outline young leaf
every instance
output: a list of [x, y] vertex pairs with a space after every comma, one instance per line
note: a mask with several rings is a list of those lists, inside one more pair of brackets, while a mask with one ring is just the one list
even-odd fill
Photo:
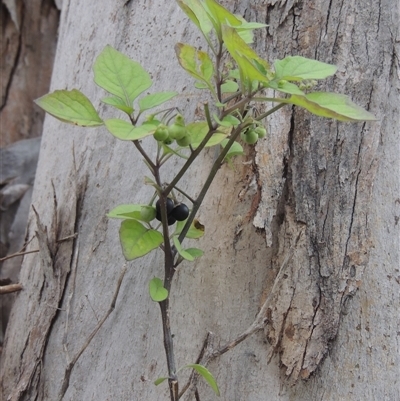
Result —
[[84, 94], [74, 88], [72, 91], [64, 90], [57, 90], [52, 93], [43, 96], [35, 100], [35, 103], [47, 112], [56, 118], [64, 122], [86, 127], [90, 127], [103, 125], [103, 122], [91, 102]]
[[134, 219], [140, 219], [140, 215], [141, 209], [144, 205], [138, 204], [122, 204], [112, 209], [107, 215], [107, 217], [112, 218], [125, 219], [129, 218]]
[[195, 78], [205, 82], [212, 91], [213, 89], [211, 82], [214, 72], [213, 64], [208, 54], [189, 45], [181, 43], [176, 43], [175, 49], [180, 65], [191, 75]]
[[[229, 159], [232, 157], [245, 154], [244, 153], [243, 148], [241, 144], [235, 141], [234, 141], [228, 152], [225, 157], [225, 159]], [[229, 140], [227, 139], [226, 139], [221, 142], [221, 146], [224, 148], [227, 144]]]
[[93, 66], [94, 74], [94, 80], [96, 84], [112, 94], [122, 99], [127, 107], [132, 107], [134, 99], [135, 99], [152, 85], [152, 81], [149, 74], [143, 68], [140, 64], [132, 60], [108, 45], [107, 45], [97, 58]]
[[156, 386], [162, 383], [169, 378], [167, 377], [162, 377], [158, 378], [158, 379], [154, 381], [154, 383]]
[[225, 8], [214, 0], [205, 0], [205, 6], [211, 18], [219, 40], [220, 42], [222, 38], [222, 25], [227, 23], [231, 26], [241, 26], [241, 21], [237, 17]]
[[237, 91], [238, 91], [239, 87], [236, 81], [228, 80], [223, 84], [221, 86], [222, 93], [233, 93]]
[[[197, 239], [203, 236], [204, 235], [205, 227], [199, 221], [195, 219], [191, 225], [186, 235], [186, 238], [193, 239]], [[174, 235], [179, 236], [182, 230], [186, 223], [186, 219], [185, 221], [178, 221], [176, 225], [176, 229]]]
[[124, 220], [121, 224], [120, 230], [119, 232], [123, 253], [127, 261], [143, 256], [159, 246], [163, 241], [163, 237], [160, 232], [152, 229], [148, 229], [137, 220]]
[[177, 237], [175, 236], [174, 235], [173, 240], [174, 244], [177, 251], [181, 257], [189, 261], [194, 261], [195, 257], [190, 254], [190, 253], [183, 249]]
[[207, 14], [207, 13], [202, 4], [199, 0], [177, 0], [178, 4], [181, 8], [186, 14], [195, 24], [201, 31], [207, 40], [209, 32], [212, 30], [212, 24]]
[[331, 118], [341, 121], [355, 122], [358, 121], [372, 121], [377, 119], [373, 115], [351, 101], [349, 97], [341, 94], [322, 92], [313, 92], [302, 96], [292, 95], [289, 99], [285, 99], [285, 103], [290, 103], [304, 108], [316, 115], [324, 117]]
[[247, 87], [254, 81], [266, 83], [270, 82], [265, 74], [261, 72], [259, 66], [263, 66], [264, 71], [268, 71], [269, 67], [268, 63], [260, 58], [254, 50], [249, 47], [239, 35], [234, 28], [224, 25], [222, 28], [223, 39], [226, 47], [229, 52], [238, 65], [241, 76], [241, 81], [245, 81]]
[[[195, 122], [187, 125], [186, 128], [190, 134], [192, 138], [192, 143], [191, 145], [194, 149], [198, 147], [205, 137], [209, 131], [207, 122]], [[223, 133], [217, 133], [212, 135], [209, 141], [207, 142], [206, 147], [210, 147], [219, 144], [222, 140], [226, 138], [227, 134]]]
[[310, 59], [299, 56], [289, 56], [281, 60], [276, 60], [274, 63], [276, 77], [275, 78], [276, 80], [299, 81], [307, 79], [324, 79], [336, 73], [337, 67], [333, 65]]
[[141, 112], [142, 112], [160, 105], [164, 103], [177, 95], [177, 92], [159, 92], [157, 93], [151, 94], [144, 97], [139, 100], [140, 113]]
[[133, 107], [129, 106], [127, 106], [123, 100], [117, 97], [111, 96], [113, 97], [106, 97], [102, 99], [102, 102], [106, 104], [110, 105], [130, 115], [132, 114], [134, 110]]
[[196, 259], [196, 258], [201, 257], [204, 253], [201, 249], [195, 248], [189, 248], [185, 250], [185, 251], [192, 256], [192, 257]]
[[302, 96], [304, 95], [304, 92], [300, 90], [298, 86], [285, 80], [278, 81], [274, 80], [268, 83], [267, 87], [268, 87], [281, 92], [290, 94], [294, 94]]
[[220, 120], [214, 113], [213, 117], [215, 121], [219, 124], [224, 127], [234, 127], [240, 124], [240, 120], [235, 117], [231, 115], [227, 115], [223, 120]]
[[135, 127], [130, 123], [124, 120], [118, 119], [109, 119], [104, 122], [109, 132], [116, 137], [121, 140], [127, 140], [132, 141], [141, 139], [154, 133], [159, 123], [159, 120], [153, 120], [146, 122], [139, 126]]
[[214, 391], [218, 397], [219, 395], [220, 397], [220, 392], [217, 384], [215, 379], [209, 370], [203, 366], [198, 364], [189, 364], [184, 367], [186, 368], [191, 368], [197, 371], [207, 382]]
[[[161, 302], [168, 298], [168, 290], [164, 288], [163, 283], [163, 282], [160, 278], [154, 277], [149, 283], [149, 290], [150, 296], [154, 302]], [[160, 378], [156, 380], [155, 384], [157, 385], [161, 383], [166, 379], [164, 378]]]

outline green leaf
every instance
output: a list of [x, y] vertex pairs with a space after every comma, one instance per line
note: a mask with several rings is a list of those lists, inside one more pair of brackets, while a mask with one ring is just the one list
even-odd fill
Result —
[[177, 95], [177, 92], [160, 92], [152, 94], [151, 94], [144, 97], [139, 100], [140, 111], [142, 112], [160, 105], [164, 103]]
[[185, 250], [185, 251], [192, 256], [192, 257], [196, 259], [196, 258], [201, 257], [204, 253], [201, 249], [195, 248], [189, 248]]
[[157, 386], [162, 383], [169, 378], [167, 377], [162, 377], [158, 378], [158, 379], [154, 381], [154, 384]]
[[118, 119], [109, 119], [104, 122], [109, 132], [116, 137], [121, 140], [130, 140], [128, 141], [138, 140], [150, 135], [154, 134], [155, 131], [160, 121], [154, 120], [145, 122], [141, 125], [136, 127], [130, 123], [124, 120]]
[[336, 73], [337, 67], [333, 65], [306, 58], [299, 56], [289, 56], [281, 60], [276, 60], [274, 64], [276, 76], [276, 80], [289, 80], [299, 81], [307, 79], [324, 79]]
[[175, 235], [173, 238], [173, 242], [177, 251], [181, 257], [189, 261], [194, 261], [195, 257], [190, 254], [190, 253], [183, 249], [177, 237]]
[[218, 397], [219, 395], [220, 397], [220, 392], [217, 384], [215, 379], [209, 370], [203, 366], [198, 364], [189, 364], [184, 367], [186, 368], [191, 368], [197, 371], [207, 382], [214, 391]]
[[136, 220], [124, 220], [121, 224], [120, 230], [119, 232], [123, 253], [127, 261], [143, 256], [159, 246], [163, 241], [163, 237], [161, 233], [155, 230], [147, 228], [138, 221]]
[[302, 96], [306, 93], [300, 90], [298, 86], [285, 80], [278, 81], [274, 80], [268, 83], [268, 87], [281, 92], [291, 94], [296, 94]]
[[[225, 159], [229, 159], [232, 157], [245, 154], [244, 153], [243, 148], [241, 144], [235, 141], [234, 141], [232, 145], [228, 151], [227, 156], [226, 154]], [[225, 139], [225, 140], [221, 142], [221, 145], [224, 149], [227, 144], [229, 140], [227, 139]]]
[[[195, 219], [192, 223], [186, 235], [186, 238], [191, 239], [197, 239], [203, 236], [205, 231], [205, 227], [199, 221]], [[186, 223], [186, 219], [185, 221], [181, 221], [177, 222], [176, 227], [174, 234], [174, 235], [178, 236], [182, 231], [182, 230]]]
[[213, 117], [215, 121], [219, 124], [224, 127], [234, 127], [240, 124], [240, 120], [235, 117], [231, 115], [228, 115], [223, 118], [223, 120], [220, 120], [214, 113]]
[[[163, 282], [160, 278], [154, 277], [149, 283], [149, 290], [150, 296], [154, 302], [161, 302], [168, 298], [168, 290], [164, 288], [163, 283]], [[161, 383], [165, 380], [165, 378], [160, 378], [156, 380], [155, 384], [157, 385]]]
[[373, 115], [351, 101], [349, 97], [341, 94], [322, 92], [313, 92], [303, 96], [292, 95], [289, 99], [285, 99], [285, 103], [291, 103], [303, 107], [312, 113], [319, 116], [335, 119], [341, 121], [373, 121], [377, 119]]
[[181, 8], [202, 32], [205, 37], [208, 37], [209, 32], [211, 31], [213, 26], [207, 13], [202, 4], [199, 0], [183, 0], [185, 1], [177, 0], [178, 4]]
[[180, 43], [175, 44], [175, 50], [180, 64], [187, 72], [195, 78], [205, 82], [212, 91], [213, 89], [211, 82], [214, 72], [214, 67], [208, 53], [198, 50], [192, 46], [186, 44]]
[[107, 215], [107, 217], [112, 218], [125, 219], [129, 218], [139, 220], [140, 218], [140, 212], [143, 205], [141, 204], [122, 204], [112, 209]]
[[222, 28], [223, 39], [226, 47], [229, 52], [238, 65], [240, 70], [241, 80], [249, 89], [252, 82], [257, 81], [265, 83], [269, 82], [267, 76], [260, 71], [259, 65], [261, 65], [265, 71], [269, 71], [269, 66], [267, 62], [261, 59], [253, 49], [251, 49], [239, 35], [234, 28], [224, 25]]
[[228, 80], [223, 84], [221, 86], [222, 93], [233, 93], [237, 91], [238, 91], [239, 87], [236, 81]]
[[103, 122], [91, 102], [84, 94], [74, 88], [72, 91], [64, 90], [57, 90], [52, 93], [43, 96], [35, 100], [35, 103], [48, 113], [60, 120], [64, 122], [86, 127], [103, 125]]
[[[198, 147], [205, 137], [209, 131], [209, 128], [207, 122], [195, 122], [187, 125], [186, 128], [188, 132], [190, 132], [192, 139], [192, 143], [191, 145], [194, 149]], [[223, 133], [217, 133], [212, 135], [209, 141], [207, 142], [206, 147], [210, 147], [219, 144], [222, 140], [226, 138], [227, 134]]]
[[233, 26], [241, 26], [241, 21], [237, 17], [228, 10], [214, 0], [205, 0], [205, 6], [211, 18], [219, 40], [220, 42], [222, 38], [222, 26], [227, 23]]
[[133, 107], [129, 106], [127, 106], [123, 100], [117, 97], [107, 97], [102, 99], [102, 102], [106, 104], [110, 105], [130, 115], [132, 114], [134, 110]]
[[140, 64], [132, 60], [108, 45], [107, 45], [97, 58], [93, 66], [94, 74], [94, 80], [96, 84], [112, 94], [122, 99], [127, 107], [132, 107], [135, 99], [152, 85], [152, 81], [149, 74], [143, 68]]

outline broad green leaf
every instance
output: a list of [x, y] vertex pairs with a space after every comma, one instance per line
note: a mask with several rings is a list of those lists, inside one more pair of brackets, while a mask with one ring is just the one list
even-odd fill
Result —
[[276, 80], [284, 80], [299, 81], [307, 79], [324, 79], [336, 73], [337, 67], [333, 65], [306, 58], [299, 56], [289, 56], [281, 60], [276, 60], [274, 64], [276, 76]]
[[120, 232], [120, 240], [124, 256], [128, 261], [143, 256], [159, 246], [163, 241], [163, 237], [161, 233], [155, 230], [147, 228], [138, 221], [136, 220], [125, 220], [121, 223]]
[[293, 95], [284, 102], [303, 107], [312, 113], [319, 116], [335, 119], [341, 121], [372, 121], [377, 119], [373, 115], [351, 101], [349, 97], [341, 94], [322, 92], [313, 92], [303, 96]]
[[209, 370], [203, 366], [198, 364], [189, 364], [184, 367], [189, 368], [191, 368], [197, 371], [207, 382], [214, 391], [218, 397], [219, 395], [220, 397], [220, 392], [217, 384], [215, 379]]
[[228, 80], [223, 84], [221, 86], [222, 93], [233, 93], [237, 91], [238, 91], [239, 87], [236, 81]]
[[207, 13], [202, 4], [199, 0], [177, 0], [178, 4], [181, 8], [202, 32], [205, 37], [208, 37], [209, 32], [211, 31], [213, 26]]
[[135, 99], [152, 85], [152, 81], [149, 74], [143, 68], [139, 63], [132, 60], [112, 47], [107, 45], [97, 58], [93, 66], [94, 74], [94, 80], [96, 84], [112, 94], [122, 99], [127, 107], [132, 107]]
[[240, 20], [241, 24], [242, 25], [236, 26], [237, 25], [231, 26], [228, 21], [227, 25], [228, 25], [234, 28], [235, 28], [239, 35], [245, 42], [245, 43], [249, 44], [253, 43], [253, 30], [259, 28], [267, 27], [269, 25], [253, 22], [247, 22], [244, 18], [237, 14], [237, 18]]
[[139, 218], [140, 220], [140, 212], [143, 205], [141, 204], [122, 204], [112, 209], [107, 215], [107, 217], [112, 218], [125, 219], [129, 218], [138, 220]]
[[[163, 283], [163, 282], [160, 278], [154, 277], [149, 283], [149, 290], [150, 296], [154, 302], [161, 302], [168, 298], [168, 290], [164, 288]], [[161, 380], [161, 378], [156, 381], [158, 382], [156, 385], [161, 383], [163, 380]]]
[[141, 113], [142, 112], [160, 105], [164, 103], [177, 95], [177, 92], [159, 92], [157, 93], [151, 94], [144, 97], [139, 100], [139, 105]]
[[86, 127], [103, 125], [103, 122], [91, 102], [84, 94], [74, 88], [72, 91], [64, 90], [57, 90], [52, 93], [43, 96], [35, 100], [35, 103], [48, 113], [60, 120], [64, 122]]
[[169, 378], [167, 377], [162, 377], [158, 378], [158, 379], [154, 381], [154, 383], [156, 386], [162, 383]]
[[185, 250], [188, 253], [194, 258], [196, 258], [201, 257], [204, 253], [201, 249], [195, 248], [189, 248]]
[[278, 82], [275, 80], [268, 82], [268, 87], [281, 92], [290, 94], [294, 94], [302, 96], [306, 95], [305, 94], [304, 92], [300, 90], [298, 86], [285, 80], [282, 80]]
[[211, 19], [217, 34], [218, 39], [221, 41], [222, 37], [222, 26], [228, 23], [232, 26], [241, 26], [241, 21], [237, 17], [228, 10], [214, 0], [205, 0], [205, 6]]
[[[187, 129], [190, 133], [192, 137], [192, 143], [191, 145], [194, 149], [198, 147], [205, 137], [209, 131], [207, 122], [194, 122], [196, 123], [191, 123], [186, 126]], [[218, 144], [225, 138], [226, 138], [227, 134], [221, 133], [216, 133], [211, 136], [209, 141], [207, 142], [206, 147], [214, 146]]]
[[[229, 159], [232, 157], [245, 154], [244, 153], [243, 148], [241, 144], [235, 141], [234, 141], [232, 145], [228, 151], [227, 156], [226, 154], [225, 159]], [[224, 149], [227, 144], [229, 140], [227, 139], [226, 139], [221, 142], [221, 145]]]
[[234, 127], [240, 124], [240, 120], [235, 117], [231, 115], [228, 115], [221, 120], [214, 114], [213, 117], [215, 121], [219, 124], [224, 127]]
[[209, 85], [208, 85], [201, 81], [197, 81], [194, 86], [198, 89], [209, 89]]
[[177, 251], [181, 257], [189, 261], [194, 261], [195, 257], [191, 255], [192, 254], [183, 249], [177, 237], [175, 235], [173, 238], [173, 242]]
[[141, 125], [136, 127], [130, 123], [124, 120], [118, 119], [109, 119], [104, 122], [109, 132], [116, 137], [121, 140], [130, 140], [128, 141], [138, 140], [150, 135], [152, 135], [155, 131], [159, 122], [160, 121], [154, 120], [145, 122]]
[[130, 115], [132, 114], [134, 110], [133, 107], [129, 106], [127, 106], [123, 100], [117, 97], [107, 97], [102, 99], [102, 102], [106, 104], [110, 105]]
[[254, 80], [268, 84], [269, 80], [266, 75], [261, 72], [258, 66], [262, 65], [267, 72], [269, 69], [269, 64], [260, 58], [254, 50], [249, 47], [239, 35], [234, 28], [225, 25], [222, 27], [223, 39], [226, 47], [229, 52], [238, 65], [240, 71], [242, 83], [246, 84], [247, 88]]
[[[205, 227], [199, 221], [195, 219], [193, 222], [186, 235], [186, 238], [191, 239], [197, 239], [203, 236], [205, 231]], [[177, 222], [176, 227], [174, 234], [178, 236], [182, 231], [182, 230], [186, 223], [186, 219], [185, 221], [181, 221]]]
[[211, 80], [214, 73], [214, 69], [212, 61], [207, 53], [197, 49], [190, 45], [181, 43], [177, 43], [175, 46], [175, 50], [180, 64], [187, 72], [195, 78], [205, 82], [211, 89], [212, 87]]

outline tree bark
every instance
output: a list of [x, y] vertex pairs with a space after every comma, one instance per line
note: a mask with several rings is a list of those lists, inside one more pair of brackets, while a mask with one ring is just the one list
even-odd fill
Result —
[[[374, 123], [344, 124], [314, 117], [298, 108], [284, 108], [267, 121], [269, 136], [254, 148], [246, 147], [246, 155], [236, 162], [233, 170], [226, 165], [219, 173], [198, 216], [207, 233], [197, 246], [207, 252], [198, 262], [179, 268], [172, 287], [171, 318], [178, 367], [196, 361], [208, 331], [215, 332], [216, 345], [228, 342], [251, 325], [265, 297], [273, 295], [265, 331], [254, 335], [208, 365], [220, 385], [222, 399], [271, 400], [394, 400], [400, 397], [398, 371], [400, 363], [398, 343], [400, 298], [399, 247], [399, 113], [399, 11], [388, 2], [334, 3], [323, 0], [316, 2], [224, 2], [226, 6], [250, 20], [269, 23], [269, 27], [256, 35], [256, 50], [268, 60], [298, 54], [338, 65], [338, 73], [320, 89], [345, 93], [379, 118]], [[68, 368], [110, 306], [124, 263], [118, 239], [118, 222], [107, 220], [105, 213], [118, 204], [147, 202], [152, 190], [143, 185], [144, 166], [132, 144], [114, 140], [104, 128], [86, 129], [65, 125], [48, 116], [45, 123], [39, 164], [32, 202], [38, 214], [31, 213], [29, 236], [38, 235], [31, 248], [41, 248], [41, 255], [25, 255], [20, 281], [23, 287], [14, 306], [1, 362], [2, 392], [4, 400], [74, 400], [107, 399], [168, 400], [167, 385], [154, 386], [154, 380], [167, 374], [159, 309], [148, 296], [148, 280], [162, 274], [161, 251], [128, 263], [115, 308], [72, 368]], [[99, 100], [105, 93], [93, 84], [91, 68], [95, 58], [108, 43], [138, 61], [150, 71], [154, 81], [153, 91], [176, 90], [179, 94], [176, 101], [188, 120], [201, 116], [201, 93], [191, 89], [193, 81], [180, 70], [172, 46], [179, 41], [203, 45], [197, 32], [174, 2], [131, 2], [86, 1], [64, 2], [52, 88], [78, 88], [88, 95], [104, 117], [112, 114]], [[216, 154], [211, 149], [190, 171], [180, 185], [187, 194], [197, 194]], [[271, 291], [276, 276], [299, 232], [303, 231], [282, 281]], [[201, 380], [198, 387], [201, 400], [218, 399]], [[78, 237], [60, 245], [56, 240], [78, 232]], [[173, 161], [164, 179], [168, 181], [179, 164]], [[182, 386], [190, 372], [183, 371], [179, 378]], [[152, 138], [142, 143], [151, 154]]]

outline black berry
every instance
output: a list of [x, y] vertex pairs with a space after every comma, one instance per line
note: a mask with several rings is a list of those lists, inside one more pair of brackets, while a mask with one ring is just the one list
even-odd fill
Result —
[[183, 221], [188, 218], [189, 214], [189, 209], [185, 204], [181, 203], [174, 207], [174, 208], [171, 213], [172, 216], [178, 221]]

